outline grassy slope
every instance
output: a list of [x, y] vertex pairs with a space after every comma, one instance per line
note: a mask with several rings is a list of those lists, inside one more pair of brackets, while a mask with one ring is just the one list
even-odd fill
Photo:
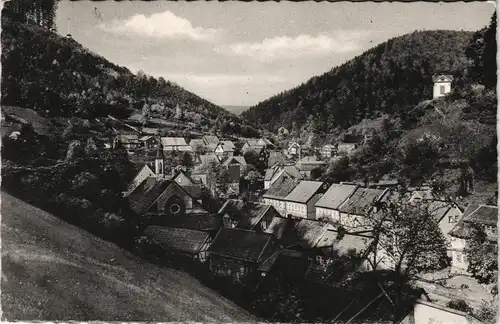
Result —
[[255, 320], [252, 316], [209, 289], [203, 286], [195, 279], [184, 273], [158, 267], [144, 262], [110, 243], [104, 242], [89, 234], [56, 218], [51, 215], [20, 200], [2, 192], [2, 294], [1, 299], [4, 320], [70, 320], [177, 321], [228, 322]]

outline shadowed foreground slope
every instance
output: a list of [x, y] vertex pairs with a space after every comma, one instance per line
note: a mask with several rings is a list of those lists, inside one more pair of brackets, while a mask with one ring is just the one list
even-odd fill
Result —
[[102, 241], [88, 233], [66, 223], [43, 211], [7, 194], [2, 191], [1, 196], [2, 233], [2, 292], [1, 296], [3, 319], [12, 320], [65, 320], [176, 321], [227, 322], [256, 321], [251, 315], [209, 289], [187, 274], [169, 269], [165, 269], [146, 263], [110, 243]]

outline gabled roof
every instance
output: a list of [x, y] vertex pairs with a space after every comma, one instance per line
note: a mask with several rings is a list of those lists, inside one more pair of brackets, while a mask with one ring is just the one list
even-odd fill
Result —
[[201, 139], [206, 145], [210, 144], [217, 145], [219, 142], [219, 138], [217, 136], [213, 135], [204, 135]]
[[153, 177], [148, 177], [136, 188], [132, 192], [128, 197], [129, 205], [132, 211], [139, 215], [144, 214], [154, 203], [160, 196], [173, 182], [169, 180], [157, 179]]
[[336, 145], [326, 144], [328, 145], [324, 145], [322, 148], [322, 150], [327, 151], [333, 151], [337, 149]]
[[272, 167], [276, 165], [278, 163], [283, 163], [285, 160], [283, 153], [274, 151], [271, 151], [268, 158], [268, 167]]
[[345, 202], [340, 205], [339, 210], [344, 213], [354, 214], [359, 215], [364, 215], [368, 213], [374, 205], [375, 203], [379, 201], [386, 192], [386, 190], [368, 188], [364, 188], [358, 187], [350, 197]]
[[272, 239], [271, 234], [262, 233], [240, 229], [230, 228], [221, 228], [208, 250], [211, 254], [215, 254], [227, 257], [259, 263], [261, 256]]
[[454, 76], [450, 74], [435, 74], [437, 75], [433, 75], [433, 82], [451, 82], [454, 80]]
[[204, 147], [205, 147], [205, 144], [202, 139], [192, 139], [189, 143], [189, 144], [193, 149], [199, 146]]
[[277, 172], [279, 172], [280, 168], [275, 167], [273, 168], [266, 169], [264, 179], [264, 181], [270, 181]]
[[243, 229], [253, 229], [264, 216], [269, 209], [273, 208], [272, 206], [263, 204], [249, 203], [245, 204], [242, 200], [234, 199], [228, 199], [224, 204], [219, 211], [220, 215], [227, 215], [233, 220], [237, 222], [237, 227]]
[[294, 179], [287, 176], [280, 176], [282, 177], [278, 178], [266, 192], [263, 196], [265, 198], [284, 199], [295, 187], [298, 181]]
[[[497, 206], [492, 206], [482, 205], [475, 203], [471, 203], [465, 210], [461, 219], [449, 233], [449, 235], [456, 237], [463, 238], [468, 238], [470, 234], [472, 227], [471, 228], [472, 223], [488, 225], [493, 225], [494, 227], [497, 223]], [[497, 240], [496, 236], [488, 235], [488, 240], [496, 242]]]
[[199, 253], [204, 243], [208, 241], [209, 235], [205, 232], [187, 229], [152, 226], [148, 226], [144, 233], [161, 247], [167, 250], [175, 250], [194, 255]]
[[260, 141], [262, 141], [264, 145], [268, 146], [270, 145], [274, 145], [268, 138], [264, 137], [260, 139], [262, 140]]
[[188, 213], [185, 215], [176, 217], [172, 217], [166, 220], [166, 224], [171, 227], [189, 229], [201, 231], [209, 231], [219, 229], [222, 225], [219, 219], [215, 216], [211, 215], [207, 212], [196, 211], [192, 213]]
[[296, 142], [291, 142], [293, 143], [290, 143], [288, 147], [289, 149], [293, 147], [299, 147], [300, 149], [300, 144]]
[[234, 143], [230, 141], [223, 141], [219, 143], [218, 143], [216, 148], [220, 146], [224, 151], [225, 152], [234, 152], [236, 148], [235, 147]]
[[132, 134], [120, 134], [115, 137], [115, 139], [120, 141], [120, 142], [125, 144], [128, 143], [137, 143], [139, 142], [139, 138], [138, 135]]
[[247, 164], [245, 158], [242, 156], [231, 156], [233, 157], [228, 157], [223, 163], [224, 166], [228, 166], [232, 161], [236, 161], [238, 163], [242, 166], [247, 166]]
[[333, 225], [326, 223], [314, 220], [305, 219], [301, 219], [296, 225], [293, 230], [297, 243], [306, 248], [312, 248], [316, 246], [325, 232], [329, 229], [334, 229]]
[[427, 206], [429, 212], [434, 218], [439, 223], [442, 219], [452, 207], [449, 203], [441, 201], [430, 201]]
[[316, 194], [326, 183], [319, 181], [315, 181], [301, 180], [298, 184], [284, 199], [288, 201], [302, 203], [306, 203], [313, 198]]
[[161, 142], [164, 147], [169, 146], [188, 146], [184, 138], [180, 137], [161, 137]]
[[284, 172], [291, 177], [297, 179], [301, 179], [303, 178], [301, 174], [299, 169], [295, 166], [291, 165], [292, 166], [284, 166]]
[[290, 219], [278, 216], [275, 216], [267, 228], [264, 232], [270, 234], [274, 235], [275, 237], [279, 239], [283, 238], [283, 236], [288, 225], [291, 221]]
[[481, 205], [465, 218], [464, 217], [465, 222], [480, 224], [489, 225], [497, 225], [498, 221], [498, 207], [496, 206]]
[[319, 200], [316, 204], [316, 207], [319, 207], [333, 209], [338, 209], [341, 204], [348, 198], [353, 194], [357, 187], [356, 185], [337, 184], [333, 184]]
[[355, 232], [351, 233], [347, 232], [342, 235], [338, 231], [333, 229], [328, 229], [320, 240], [317, 245], [317, 247], [327, 246], [332, 248], [342, 255], [346, 254], [352, 250], [362, 254], [368, 251], [374, 241], [374, 237], [368, 233], [357, 233]]
[[140, 141], [146, 141], [153, 138], [154, 140], [154, 136], [150, 135], [146, 135], [139, 138]]

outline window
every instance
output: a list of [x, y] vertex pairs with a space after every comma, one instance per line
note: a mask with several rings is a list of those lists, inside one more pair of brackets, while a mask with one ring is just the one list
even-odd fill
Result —
[[449, 223], [451, 223], [455, 222], [454, 219], [454, 217], [452, 216], [447, 217], [449, 218]]
[[266, 221], [262, 221], [264, 222], [261, 222], [261, 227], [263, 231], [267, 229], [267, 225]]
[[443, 94], [441, 95], [445, 94], [445, 87], [446, 86], [442, 85], [440, 87], [440, 94]]

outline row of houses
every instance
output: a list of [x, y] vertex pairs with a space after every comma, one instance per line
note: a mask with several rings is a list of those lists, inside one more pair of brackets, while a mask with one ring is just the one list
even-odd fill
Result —
[[[165, 251], [206, 265], [215, 276], [232, 280], [255, 289], [276, 272], [283, 272], [316, 284], [330, 284], [327, 269], [336, 257], [354, 252], [362, 256], [363, 261], [355, 265], [358, 272], [373, 269], [369, 261], [375, 253], [372, 233], [364, 227], [363, 219], [376, 212], [380, 201], [389, 195], [389, 189], [369, 188], [356, 184], [334, 184], [329, 186], [319, 181], [297, 180], [286, 186], [281, 195], [275, 194], [285, 185], [276, 183], [266, 193], [262, 202], [248, 202], [236, 199], [228, 199], [218, 211], [209, 212], [205, 207], [199, 193], [204, 183], [179, 170], [174, 177], [161, 179], [152, 176], [145, 179], [128, 197], [131, 208], [137, 215], [148, 221], [144, 234]], [[466, 273], [467, 265], [463, 252], [472, 225], [482, 225], [490, 239], [496, 241], [497, 206], [471, 205], [464, 210], [453, 204], [438, 200], [428, 188], [413, 188], [407, 197], [410, 202], [424, 202], [430, 205], [442, 231], [450, 241], [450, 254], [452, 258], [452, 271]], [[391, 267], [390, 263], [381, 262], [380, 267]]]
[[[216, 136], [210, 135], [206, 135], [198, 139], [192, 139], [188, 144], [185, 138], [179, 137], [158, 137], [150, 135], [143, 136], [139, 136], [135, 134], [122, 134], [115, 137], [113, 141], [113, 147], [120, 143], [129, 151], [133, 151], [141, 148], [148, 149], [156, 149], [160, 144], [165, 152], [170, 152], [175, 151], [202, 154], [211, 154], [221, 156], [233, 156], [236, 150], [235, 142], [228, 140], [221, 140]], [[274, 149], [274, 144], [266, 138], [248, 138], [238, 140], [242, 145], [240, 150], [244, 153], [250, 151], [260, 152], [263, 148], [268, 149]]]
[[312, 147], [308, 145], [302, 144], [302, 145], [295, 141], [290, 142], [286, 151], [288, 156], [300, 158], [304, 156], [312, 155], [318, 153], [321, 157], [325, 159], [329, 159], [342, 154], [349, 154], [369, 139], [369, 136], [359, 136], [349, 135], [351, 136], [346, 136], [343, 140], [333, 144], [327, 144], [321, 147]]

